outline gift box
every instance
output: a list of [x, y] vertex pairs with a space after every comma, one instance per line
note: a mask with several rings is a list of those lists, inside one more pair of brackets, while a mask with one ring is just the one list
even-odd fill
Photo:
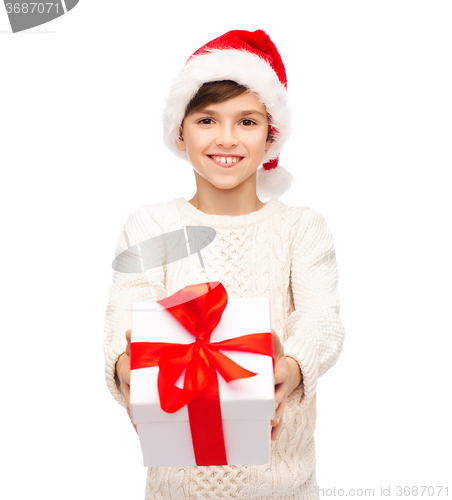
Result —
[[210, 282], [187, 287], [159, 302], [134, 303], [132, 308], [130, 409], [133, 423], [136, 424], [145, 466], [245, 465], [270, 463], [271, 421], [275, 415], [274, 370], [274, 354], [271, 333], [270, 306], [268, 298], [228, 299], [226, 291], [220, 282]]

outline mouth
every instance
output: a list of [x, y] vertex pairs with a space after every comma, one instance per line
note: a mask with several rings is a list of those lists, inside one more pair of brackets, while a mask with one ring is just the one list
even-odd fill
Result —
[[238, 156], [227, 156], [207, 155], [213, 162], [220, 166], [224, 168], [227, 168], [232, 167], [238, 164], [242, 161], [244, 157]]

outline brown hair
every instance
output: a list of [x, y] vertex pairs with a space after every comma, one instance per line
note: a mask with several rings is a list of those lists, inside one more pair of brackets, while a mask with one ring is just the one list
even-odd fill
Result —
[[233, 81], [229, 80], [222, 80], [224, 81], [205, 82], [198, 90], [196, 94], [188, 104], [185, 111], [184, 118], [209, 104], [211, 104], [225, 101], [243, 94], [249, 90], [248, 88]]
[[[209, 104], [217, 103], [225, 101], [243, 94], [250, 91], [247, 87], [230, 80], [223, 80], [221, 81], [205, 82], [198, 90], [196, 94], [190, 101], [185, 110], [184, 118], [193, 113], [203, 108]], [[269, 128], [268, 136], [271, 140], [270, 117], [268, 114]], [[180, 136], [182, 132], [182, 125], [181, 123], [180, 132]]]

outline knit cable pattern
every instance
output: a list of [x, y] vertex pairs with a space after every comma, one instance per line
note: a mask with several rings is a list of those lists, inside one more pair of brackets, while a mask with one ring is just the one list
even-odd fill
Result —
[[[131, 303], [160, 300], [188, 285], [209, 281], [221, 281], [230, 298], [269, 297], [272, 326], [280, 337], [287, 355], [293, 357], [299, 365], [303, 376], [302, 382], [287, 399], [280, 435], [271, 445], [271, 462], [263, 465], [235, 465], [216, 467], [156, 467], [148, 469], [145, 498], [163, 500], [211, 500], [245, 498], [245, 487], [258, 500], [267, 496], [258, 496], [259, 491], [281, 491], [281, 496], [271, 495], [276, 500], [316, 499], [314, 430], [316, 417], [316, 391], [318, 378], [335, 364], [342, 350], [344, 328], [339, 318], [338, 275], [332, 234], [322, 215], [307, 207], [288, 207], [273, 197], [261, 210], [242, 216], [220, 216], [205, 214], [194, 207], [182, 197], [167, 203], [150, 204], [132, 213], [123, 228], [127, 231], [131, 245], [157, 235], [192, 225], [212, 226], [217, 232], [215, 240], [202, 250], [203, 268], [196, 254], [164, 266], [141, 273], [127, 274], [115, 272], [108, 302], [104, 335], [105, 369], [108, 388], [119, 403], [124, 406], [124, 400], [114, 381], [115, 362], [125, 348], [125, 331], [131, 327]], [[122, 232], [116, 250], [116, 256], [127, 247]]]

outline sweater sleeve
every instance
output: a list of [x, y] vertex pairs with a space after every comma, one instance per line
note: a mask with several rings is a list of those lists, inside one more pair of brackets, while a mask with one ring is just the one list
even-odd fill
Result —
[[286, 322], [287, 340], [283, 343], [285, 354], [296, 360], [301, 370], [303, 389], [300, 402], [301, 410], [308, 407], [316, 391], [317, 379], [335, 364], [342, 350], [345, 331], [339, 316], [340, 305], [337, 290], [338, 274], [333, 236], [322, 214], [308, 208], [302, 211], [291, 249], [291, 286], [294, 309]]
[[[126, 252], [127, 261], [122, 261], [127, 270], [141, 268], [143, 272], [124, 272], [114, 271], [105, 318], [103, 345], [105, 360], [105, 374], [107, 386], [113, 396], [121, 406], [126, 407], [126, 401], [115, 380], [115, 365], [120, 355], [125, 351], [127, 344], [125, 336], [126, 331], [131, 328], [132, 311], [131, 310], [133, 302], [154, 302], [165, 297], [165, 279], [166, 265], [145, 270], [142, 265], [143, 261], [140, 248], [139, 253]], [[131, 214], [122, 228], [115, 253], [115, 258], [130, 247], [164, 233], [152, 216], [147, 207], [143, 207]]]

